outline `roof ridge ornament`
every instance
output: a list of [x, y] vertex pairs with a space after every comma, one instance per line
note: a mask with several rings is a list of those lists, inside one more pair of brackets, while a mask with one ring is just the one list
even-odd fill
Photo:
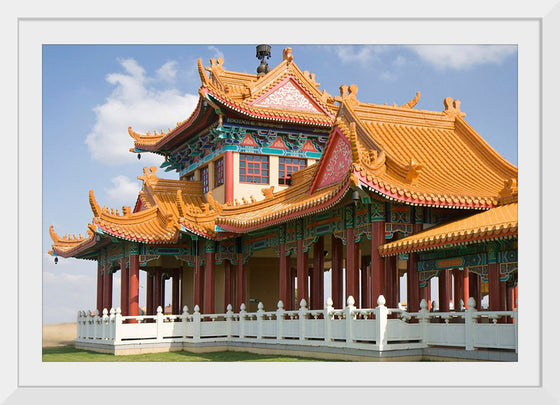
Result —
[[515, 178], [511, 178], [504, 181], [504, 187], [499, 193], [499, 200], [500, 204], [506, 204], [517, 201], [518, 195], [518, 180]]
[[292, 62], [293, 62], [292, 48], [291, 47], [287, 47], [283, 49], [283, 59], [285, 62], [286, 60], [288, 64]]
[[198, 72], [203, 86], [207, 86], [208, 84], [208, 77], [205, 72], [203, 67], [201, 58], [198, 58], [197, 63]]
[[420, 98], [420, 93], [418, 90], [415, 97], [406, 103], [400, 106], [400, 107], [404, 108], [408, 108], [412, 109], [418, 102]]
[[465, 113], [460, 111], [460, 106], [461, 102], [457, 99], [455, 100], [454, 101], [452, 97], [446, 97], [443, 102], [445, 108], [443, 112], [444, 114], [453, 119], [457, 117], [463, 117], [466, 115]]
[[150, 168], [146, 167], [143, 168], [143, 175], [137, 177], [138, 180], [142, 180], [146, 183], [150, 182], [151, 180], [158, 179], [156, 175], [155, 174], [157, 170], [157, 166], [151, 166]]
[[407, 167], [408, 171], [406, 176], [406, 180], [412, 185], [416, 185], [418, 183], [418, 179], [421, 171], [423, 169], [423, 165], [416, 162], [415, 162], [413, 158], [411, 158], [408, 166]]
[[265, 199], [273, 198], [274, 190], [274, 186], [272, 186], [270, 187], [261, 189], [261, 193], [264, 195]]
[[351, 107], [354, 107], [360, 104], [356, 97], [358, 90], [358, 85], [352, 84], [349, 86], [343, 84], [340, 87], [340, 96], [333, 97], [334, 101], [336, 101], [341, 103], [345, 103]]
[[102, 211], [94, 196], [94, 192], [92, 188], [89, 192], [89, 200], [92, 211], [94, 215], [94, 217], [99, 217]]

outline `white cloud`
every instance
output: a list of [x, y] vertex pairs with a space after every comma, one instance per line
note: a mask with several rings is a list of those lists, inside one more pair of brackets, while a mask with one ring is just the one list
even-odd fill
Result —
[[170, 61], [168, 62], [167, 62], [158, 69], [156, 73], [159, 79], [169, 82], [173, 82], [175, 80], [177, 73], [177, 62], [175, 61]]
[[387, 82], [394, 81], [398, 78], [396, 77], [398, 77], [396, 73], [389, 71], [384, 71], [379, 74], [380, 79], [381, 79], [384, 81], [389, 81]]
[[375, 55], [375, 51], [374, 47], [370, 46], [335, 46], [330, 48], [343, 63], [357, 63], [365, 64], [369, 63], [374, 60]]
[[109, 201], [107, 201], [113, 205], [118, 206], [130, 204], [131, 200], [132, 202], [136, 201], [140, 187], [139, 183], [136, 181], [131, 181], [127, 176], [120, 175], [111, 179], [113, 186], [110, 188], [106, 189], [107, 197]]
[[423, 60], [439, 69], [454, 69], [459, 70], [468, 69], [478, 65], [487, 64], [498, 64], [503, 62], [507, 57], [516, 53], [516, 46], [510, 45], [506, 46], [498, 45], [417, 45], [409, 47], [414, 52]]
[[217, 47], [213, 46], [208, 46], [208, 49], [211, 51], [213, 51], [216, 58], [224, 58], [224, 56], [223, 52], [218, 49]]
[[[189, 117], [196, 105], [199, 97], [195, 94], [182, 94], [176, 89], [161, 89], [156, 86], [162, 82], [155, 79], [170, 78], [176, 73], [176, 65], [172, 62], [167, 62], [156, 73], [155, 78], [146, 75], [146, 71], [133, 58], [118, 61], [124, 69], [124, 73], [112, 73], [107, 75], [106, 80], [115, 86], [114, 90], [107, 98], [104, 104], [95, 107], [96, 121], [91, 131], [87, 136], [86, 141], [93, 159], [105, 164], [112, 165], [132, 162], [137, 157], [129, 151], [133, 144], [133, 139], [128, 135], [127, 127], [131, 126], [137, 133], [143, 133], [164, 130], [175, 127], [176, 123]], [[158, 165], [162, 162], [162, 158], [153, 154], [144, 154], [143, 158], [148, 166], [152, 164]]]
[[399, 55], [393, 60], [392, 65], [398, 68], [403, 67], [406, 63], [406, 58], [401, 55]]

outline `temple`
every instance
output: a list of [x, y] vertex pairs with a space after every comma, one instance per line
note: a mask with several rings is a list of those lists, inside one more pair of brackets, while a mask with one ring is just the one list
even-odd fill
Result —
[[[335, 308], [345, 308], [350, 296], [356, 308], [374, 308], [382, 295], [388, 307], [418, 312], [424, 299], [430, 312], [466, 311], [472, 296], [479, 309], [483, 297], [488, 295], [488, 311], [513, 311], [517, 304], [517, 167], [504, 160], [466, 121], [458, 100], [444, 98], [442, 111], [418, 110], [419, 92], [403, 105], [381, 105], [359, 101], [357, 85], [342, 85], [337, 96], [322, 90], [313, 73], [299, 69], [290, 48], [284, 49], [282, 62], [270, 69], [265, 60], [267, 48], [256, 47], [266, 53], [255, 75], [224, 70], [222, 58], [211, 59], [208, 67], [197, 61], [201, 83], [198, 103], [192, 115], [168, 130], [143, 134], [127, 128], [133, 142], [132, 154], [154, 153], [165, 157], [161, 168], [145, 168], [139, 178], [143, 184], [136, 201], [120, 210], [101, 206], [91, 190], [89, 197], [93, 218], [87, 229], [87, 236], [58, 236], [51, 225], [52, 255], [97, 261], [97, 311], [113, 308], [113, 274], [121, 272], [120, 312], [123, 317], [139, 317], [139, 271], [147, 272], [145, 315], [157, 315], [159, 306], [165, 308], [165, 280], [172, 279], [171, 314], [180, 314], [184, 307], [199, 308], [202, 314], [226, 313], [229, 304], [236, 309], [276, 308], [280, 300], [285, 311], [297, 310], [304, 299], [310, 310], [323, 310], [327, 302]], [[177, 180], [158, 178], [158, 170], [177, 172]], [[325, 292], [325, 272], [330, 272], [331, 291]], [[432, 284], [437, 283], [438, 298], [433, 300], [431, 294]]]

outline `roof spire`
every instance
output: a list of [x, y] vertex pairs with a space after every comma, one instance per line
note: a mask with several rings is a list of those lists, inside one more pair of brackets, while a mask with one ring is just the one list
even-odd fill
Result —
[[261, 44], [256, 47], [256, 56], [261, 62], [257, 69], [258, 76], [262, 76], [270, 71], [269, 67], [265, 59], [270, 59], [271, 55], [271, 46], [269, 45]]

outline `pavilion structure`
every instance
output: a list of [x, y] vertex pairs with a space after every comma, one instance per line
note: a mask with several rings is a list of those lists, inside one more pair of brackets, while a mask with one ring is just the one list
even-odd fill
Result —
[[[505, 160], [466, 122], [458, 100], [445, 98], [442, 112], [415, 109], [420, 93], [403, 105], [370, 104], [357, 99], [357, 85], [342, 85], [336, 97], [321, 89], [313, 73], [299, 69], [289, 48], [285, 48], [282, 62], [270, 70], [263, 60], [256, 75], [225, 70], [221, 58], [210, 60], [210, 67], [197, 62], [201, 82], [198, 104], [190, 117], [168, 130], [143, 134], [127, 129], [134, 142], [131, 153], [154, 153], [166, 157], [160, 170], [177, 172], [177, 180], [159, 179], [156, 167], [146, 168], [138, 178], [144, 183], [136, 201], [120, 210], [101, 206], [90, 190], [89, 199], [93, 215], [86, 237], [58, 236], [51, 225], [52, 255], [97, 261], [97, 309], [112, 308], [113, 274], [121, 271], [121, 315], [134, 316], [139, 313], [139, 274], [146, 271], [146, 313], [155, 315], [157, 306], [164, 306], [165, 280], [172, 279], [172, 313], [179, 314], [184, 305], [192, 308], [198, 305], [204, 314], [223, 312], [229, 303], [238, 309], [242, 303], [256, 311], [258, 301], [273, 309], [281, 299], [285, 309], [296, 309], [303, 298], [313, 310], [325, 306], [324, 273], [331, 270], [333, 307], [342, 309], [351, 295], [358, 308], [372, 308], [381, 294], [391, 309], [405, 303], [409, 311], [418, 311], [422, 297], [430, 303], [430, 283], [438, 279], [439, 311], [459, 310], [473, 296], [478, 305], [483, 295], [489, 295], [489, 311], [513, 310], [517, 302], [517, 168]], [[406, 273], [406, 296], [400, 296], [400, 281]]]

